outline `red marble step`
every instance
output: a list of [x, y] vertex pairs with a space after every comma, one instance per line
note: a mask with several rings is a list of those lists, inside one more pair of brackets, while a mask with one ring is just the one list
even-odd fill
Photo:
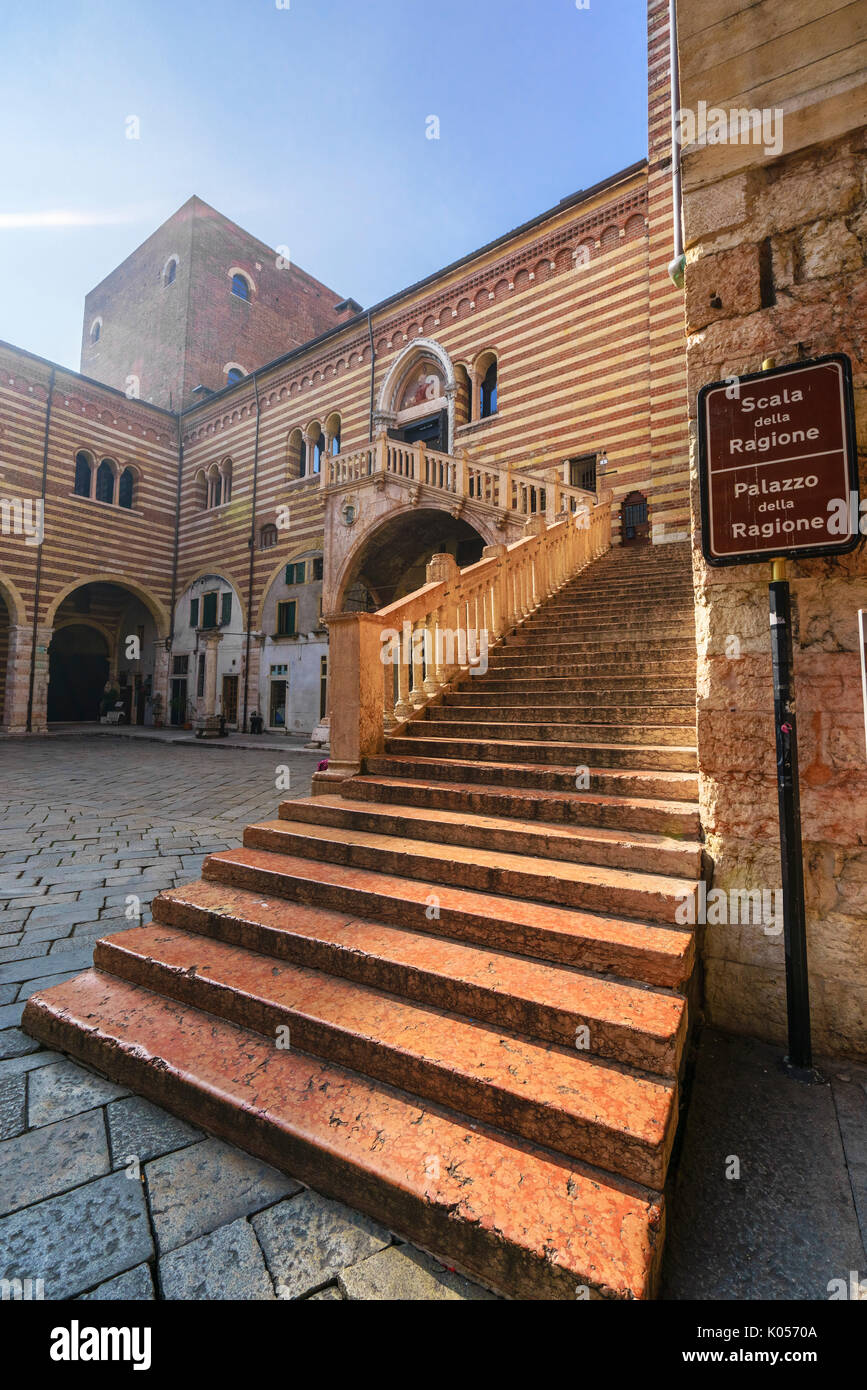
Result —
[[[631, 679], [624, 678], [617, 689], [600, 683], [596, 685], [586, 678], [579, 683], [561, 682], [561, 689], [550, 691], [535, 689], [532, 711], [547, 719], [575, 708], [619, 706], [630, 710], [666, 707], [678, 700], [680, 708], [695, 709], [695, 683], [684, 678], [680, 681], [655, 682], [637, 675]], [[486, 680], [478, 676], [470, 683], [443, 696], [442, 705], [446, 708], [490, 708], [511, 712], [515, 705], [527, 709], [526, 691], [512, 689], [512, 683], [498, 682], [503, 688], [492, 689]]]
[[389, 776], [363, 774], [348, 780], [345, 791], [354, 798], [389, 805], [413, 805], [441, 810], [453, 810], [476, 815], [490, 815], [548, 824], [602, 827], [623, 832], [642, 831], [697, 841], [699, 836], [699, 819], [697, 807], [671, 800], [602, 795], [579, 791], [561, 792], [538, 788], [526, 789], [493, 784], [487, 785], [402, 777], [396, 767]]
[[[589, 1029], [587, 1053], [664, 1076], [677, 1076], [687, 1019], [685, 998], [674, 991], [588, 973], [568, 966], [370, 920], [335, 920], [335, 913], [312, 916], [289, 909], [285, 902], [250, 908], [259, 929], [241, 940], [225, 932], [208, 931], [229, 943], [286, 959], [410, 999], [461, 1014], [540, 1040], [575, 1048], [577, 1028]], [[165, 921], [163, 905], [154, 904], [154, 919], [164, 925], [195, 931], [189, 911], [182, 911], [182, 920]], [[192, 895], [187, 890], [170, 890], [167, 901], [188, 903]], [[223, 868], [237, 871], [239, 861], [233, 857]]]
[[63, 1050], [173, 1112], [282, 1169], [326, 1195], [346, 1202], [502, 1293], [521, 1299], [574, 1299], [582, 1286], [608, 1298], [647, 1298], [655, 1293], [662, 1248], [662, 1200], [649, 1190], [459, 1118], [397, 1090], [297, 1052], [280, 1050], [257, 1034], [95, 971], [30, 997], [24, 1026], [49, 1046]]
[[468, 817], [465, 811], [431, 806], [429, 802], [416, 805], [376, 805], [354, 798], [354, 779], [344, 784], [340, 795], [282, 802], [277, 813], [281, 820], [315, 823], [345, 830], [361, 830], [385, 835], [427, 840], [440, 845], [456, 845], [582, 863], [665, 874], [694, 879], [700, 878], [702, 849], [698, 841], [678, 840], [657, 833], [568, 826], [546, 826], [535, 822], [478, 814]]
[[630, 729], [636, 725], [644, 729], [684, 729], [695, 722], [695, 696], [689, 703], [649, 705], [645, 702], [628, 705], [609, 706], [596, 702], [581, 703], [567, 701], [551, 707], [540, 706], [537, 702], [530, 709], [524, 704], [513, 706], [493, 704], [443, 705], [427, 708], [428, 722], [457, 724], [464, 728], [478, 724], [480, 737], [490, 736], [491, 727], [500, 728], [507, 737], [516, 728], [522, 738], [528, 729], [539, 730], [540, 737], [547, 738], [552, 728], [555, 735], [568, 732], [570, 737], [579, 736], [576, 731], [590, 729]]
[[632, 722], [557, 724], [540, 724], [512, 720], [508, 724], [501, 721], [457, 720], [433, 717], [436, 712], [428, 709], [404, 727], [403, 737], [487, 740], [500, 736], [507, 740], [525, 740], [542, 747], [552, 743], [576, 743], [597, 740], [608, 743], [629, 744], [644, 736], [659, 746], [695, 749], [696, 735], [694, 722], [669, 724], [636, 719]]
[[291, 1047], [361, 1073], [596, 1166], [661, 1190], [677, 1120], [676, 1085], [643, 1076], [567, 1049], [543, 1045], [515, 1034], [316, 971], [164, 926], [152, 925], [109, 936], [96, 944], [95, 966], [113, 975], [252, 1030], [274, 1040], [286, 1026]]
[[697, 760], [695, 746], [665, 746], [652, 742], [581, 742], [484, 739], [432, 736], [419, 725], [417, 733], [385, 738], [386, 751], [399, 756], [444, 758], [459, 761], [468, 759], [491, 762], [502, 762], [596, 768], [629, 768], [633, 770], [695, 773]]
[[695, 942], [691, 931], [561, 908], [415, 880], [242, 848], [207, 856], [201, 882], [160, 894], [151, 907], [155, 920], [211, 935], [266, 953], [287, 955], [301, 963], [375, 984], [365, 973], [368, 963], [333, 937], [352, 918], [463, 942], [487, 950], [504, 951], [660, 987], [685, 988], [694, 968]]
[[[295, 819], [264, 822], [245, 827], [243, 846], [297, 857], [302, 856], [348, 867], [422, 878], [427, 882], [602, 912], [612, 912], [648, 921], [674, 924], [679, 910], [696, 886], [683, 878], [559, 860], [451, 843], [444, 848], [427, 840], [406, 838]], [[317, 798], [311, 798], [309, 814], [315, 818]]]
[[[497, 761], [472, 756], [473, 748], [462, 758], [424, 755], [417, 740], [402, 740], [408, 751], [403, 755], [375, 755], [365, 759], [365, 769], [369, 774], [424, 779], [429, 776], [440, 781], [474, 782], [520, 789], [572, 793], [576, 791], [576, 765], [561, 766], [511, 761], [507, 758]], [[642, 770], [601, 767], [588, 764], [588, 785], [594, 795], [643, 798], [660, 797], [692, 806], [698, 799], [698, 780], [696, 772]], [[394, 741], [388, 740], [389, 749]]]

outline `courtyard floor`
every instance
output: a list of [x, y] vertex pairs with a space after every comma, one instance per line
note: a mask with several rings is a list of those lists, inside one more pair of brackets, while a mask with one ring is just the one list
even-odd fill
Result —
[[[134, 925], [125, 914], [134, 896], [146, 921], [153, 894], [197, 877], [205, 853], [239, 845], [247, 822], [274, 816], [279, 799], [306, 796], [320, 755], [289, 739], [197, 741], [128, 733], [98, 736], [65, 729], [49, 739], [0, 740], [0, 1264], [0, 1277], [42, 1278], [47, 1299], [488, 1299], [493, 1296], [392, 1236], [388, 1231], [35, 1043], [17, 1027], [28, 994], [89, 966], [96, 937]], [[786, 1079], [777, 1067], [778, 1049], [705, 1030], [698, 1046], [691, 1107], [669, 1212], [663, 1296], [670, 1299], [827, 1299], [834, 1279], [867, 1293], [867, 1067], [825, 1063], [826, 1085], [807, 1087]], [[278, 792], [276, 782], [289, 768], [290, 790]]]

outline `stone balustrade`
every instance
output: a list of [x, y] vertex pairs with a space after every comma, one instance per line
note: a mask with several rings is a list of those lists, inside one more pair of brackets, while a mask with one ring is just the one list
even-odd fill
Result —
[[427, 448], [424, 443], [408, 444], [382, 433], [373, 443], [323, 459], [319, 485], [323, 490], [356, 487], [366, 483], [382, 487], [387, 479], [400, 479], [409, 484], [448, 494], [455, 499], [472, 500], [507, 513], [516, 513], [522, 516], [543, 515], [552, 524], [561, 513], [575, 513], [595, 506], [597, 499], [594, 493], [568, 484], [557, 477], [555, 467], [543, 472], [532, 468], [502, 467], [472, 459], [466, 450], [460, 450], [454, 456]]
[[481, 561], [460, 570], [451, 554], [435, 555], [427, 566], [426, 583], [413, 593], [374, 613], [344, 612], [325, 616], [329, 632], [331, 754], [328, 769], [314, 776], [314, 791], [327, 792], [333, 784], [361, 771], [364, 758], [382, 751], [386, 734], [392, 734], [472, 673], [485, 665], [487, 653], [535, 612], [542, 602], [611, 546], [611, 493], [604, 493], [593, 508], [559, 516], [551, 525], [540, 514], [527, 519], [525, 536], [510, 545], [486, 546]]

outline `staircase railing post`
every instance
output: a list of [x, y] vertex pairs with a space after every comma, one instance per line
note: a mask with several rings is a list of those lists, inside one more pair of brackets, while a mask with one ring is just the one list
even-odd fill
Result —
[[332, 785], [361, 772], [365, 757], [383, 751], [383, 694], [381, 620], [377, 614], [357, 613], [338, 613], [326, 616], [329, 640], [331, 700], [330, 753], [327, 770], [313, 774], [313, 792], [328, 792]]

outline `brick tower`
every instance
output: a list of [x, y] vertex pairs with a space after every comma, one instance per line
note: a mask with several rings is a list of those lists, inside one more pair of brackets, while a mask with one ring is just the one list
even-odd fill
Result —
[[84, 374], [157, 405], [175, 410], [192, 405], [196, 386], [219, 391], [239, 374], [246, 374], [350, 317], [359, 308], [246, 232], [194, 195], [85, 297], [80, 370]]

